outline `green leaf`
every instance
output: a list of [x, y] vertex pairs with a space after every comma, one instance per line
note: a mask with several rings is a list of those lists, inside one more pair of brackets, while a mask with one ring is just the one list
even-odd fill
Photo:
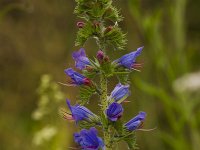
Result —
[[80, 99], [78, 103], [82, 105], [84, 105], [89, 102], [90, 97], [95, 93], [96, 93], [96, 91], [94, 87], [86, 86], [80, 86], [80, 92], [79, 99]]
[[137, 147], [136, 138], [135, 132], [134, 134], [132, 134], [128, 136], [124, 139], [128, 145], [129, 149], [133, 150], [140, 149]]
[[86, 121], [79, 121], [78, 124], [79, 127], [83, 129], [84, 127], [84, 129], [88, 129], [95, 126], [97, 124], [95, 123], [90, 123]]
[[115, 134], [113, 141], [116, 142], [118, 142], [124, 140], [127, 144], [129, 148], [129, 149], [134, 150], [138, 149], [136, 142], [136, 136], [134, 131], [130, 131], [125, 128], [123, 124], [123, 121], [122, 123], [119, 119], [118, 121], [113, 123], [113, 127], [114, 127], [117, 133], [118, 134]]
[[121, 120], [117, 120], [119, 121], [113, 122], [113, 126], [120, 136], [123, 132], [123, 124]]
[[104, 36], [106, 43], [106, 44], [110, 45], [114, 47], [114, 49], [119, 50], [124, 49], [125, 46], [127, 42], [126, 36], [127, 35], [123, 33], [119, 27], [115, 26], [113, 26], [112, 30], [109, 30], [111, 31], [105, 33]]
[[103, 62], [101, 66], [101, 70], [104, 72], [107, 77], [109, 77], [113, 75], [114, 70], [114, 66], [109, 62]]
[[117, 77], [120, 83], [124, 84], [128, 84], [129, 82], [129, 74], [118, 74]]
[[92, 79], [97, 75], [98, 71], [95, 69], [90, 71], [86, 70], [82, 70], [83, 75], [88, 78], [91, 79]]
[[114, 73], [117, 77], [120, 83], [124, 84], [128, 84], [130, 82], [129, 79], [129, 75], [131, 72], [131, 71], [122, 67], [116, 67], [115, 65], [115, 69], [116, 69]]
[[94, 24], [87, 22], [89, 23], [85, 23], [84, 27], [79, 29], [79, 31], [77, 33], [77, 37], [75, 43], [76, 46], [83, 46], [85, 43], [89, 38], [98, 36], [99, 33], [100, 35], [100, 28], [99, 30], [98, 26], [95, 26], [94, 28]]
[[120, 14], [119, 10], [116, 8], [112, 6], [108, 8], [103, 15], [103, 19], [106, 20], [107, 20], [111, 21], [115, 23], [115, 22], [119, 22], [123, 20], [123, 18]]
[[78, 16], [79, 17], [85, 19], [86, 21], [90, 21], [99, 20], [99, 22], [105, 12], [107, 8], [109, 8], [111, 6], [112, 2], [111, 0], [78, 0], [77, 3], [77, 5], [74, 11]]
[[94, 61], [90, 59], [89, 59], [91, 64], [95, 69], [99, 69], [100, 67], [100, 65], [97, 59], [94, 57]]

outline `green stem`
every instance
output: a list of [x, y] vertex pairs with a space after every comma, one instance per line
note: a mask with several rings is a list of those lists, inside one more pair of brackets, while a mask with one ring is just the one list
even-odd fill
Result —
[[105, 111], [107, 107], [108, 103], [107, 105], [107, 79], [103, 73], [101, 73], [100, 78], [101, 93], [101, 98], [102, 110]]
[[105, 122], [103, 125], [104, 139], [106, 150], [112, 150], [111, 140], [111, 136], [110, 131], [111, 133], [110, 129], [111, 130], [109, 123], [108, 125], [108, 120], [106, 120], [105, 110], [106, 110], [108, 105], [107, 94], [107, 80], [106, 76], [102, 73], [101, 72], [100, 78], [101, 94], [101, 100], [102, 110], [102, 114], [106, 121]]

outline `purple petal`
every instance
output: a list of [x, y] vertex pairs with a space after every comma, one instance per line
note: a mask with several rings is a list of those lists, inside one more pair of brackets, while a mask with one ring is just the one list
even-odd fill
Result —
[[83, 48], [79, 49], [79, 51], [76, 51], [72, 53], [72, 55], [73, 59], [77, 59], [79, 57], [86, 57], [85, 49]]
[[66, 102], [71, 112], [72, 112], [72, 108], [71, 107], [70, 102], [67, 98], [66, 101]]
[[144, 112], [139, 112], [139, 114], [125, 124], [125, 125], [127, 128], [127, 129], [132, 131], [136, 129], [137, 129], [137, 128], [142, 122], [146, 117], [146, 113]]
[[76, 68], [80, 69], [80, 70], [84, 69], [87, 65], [90, 65], [90, 61], [89, 60], [86, 56], [85, 50], [82, 48], [78, 51], [73, 52], [72, 56], [75, 61], [75, 64]]
[[113, 62], [115, 62], [122, 66], [127, 67], [125, 68], [131, 69], [131, 68], [135, 62], [136, 58], [136, 57], [140, 55], [143, 48], [144, 47], [139, 47], [137, 50], [127, 54], [118, 59]]
[[130, 94], [129, 87], [129, 85], [123, 85], [120, 83], [118, 84], [117, 84], [113, 91], [111, 93], [111, 98], [112, 98], [116, 101], [117, 101]]
[[67, 75], [71, 77], [73, 75], [74, 71], [72, 68], [67, 68], [69, 69], [65, 69], [64, 71]]
[[93, 127], [88, 130], [84, 129], [83, 129], [79, 132], [81, 133], [78, 133], [74, 134], [74, 136], [75, 142], [79, 144], [83, 150], [98, 150], [100, 148], [104, 149], [104, 145], [103, 140], [99, 137], [97, 135], [97, 130]]
[[108, 109], [106, 110], [106, 114], [108, 118], [112, 121], [116, 121], [121, 117], [123, 113], [123, 109], [122, 105], [115, 102], [113, 102], [113, 103], [109, 105]]
[[86, 78], [86, 77], [75, 71], [71, 68], [68, 68], [67, 70], [66, 68], [64, 72], [69, 76], [71, 76], [69, 77], [73, 80], [73, 84], [79, 85], [84, 84], [84, 82]]

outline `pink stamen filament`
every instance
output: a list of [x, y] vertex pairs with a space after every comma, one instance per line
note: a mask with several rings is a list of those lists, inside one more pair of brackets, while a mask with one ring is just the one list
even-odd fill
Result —
[[132, 101], [124, 100], [123, 103], [128, 103]]
[[70, 120], [74, 120], [73, 116], [71, 116], [73, 115], [69, 113], [62, 109], [61, 111], [63, 112], [61, 112], [64, 119]]
[[63, 114], [63, 118], [69, 120], [74, 120], [73, 117], [68, 116], [64, 115]]
[[132, 68], [138, 69], [136, 68], [142, 68], [142, 64], [140, 63], [134, 63], [132, 66]]

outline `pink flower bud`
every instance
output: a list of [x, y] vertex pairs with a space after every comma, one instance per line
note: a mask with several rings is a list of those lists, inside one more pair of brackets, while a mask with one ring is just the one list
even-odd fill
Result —
[[104, 62], [109, 62], [110, 60], [108, 56], [105, 56], [104, 58]]
[[97, 59], [102, 61], [104, 57], [104, 54], [102, 50], [100, 50], [97, 52], [97, 56], [96, 54]]
[[113, 26], [109, 26], [105, 29], [104, 33], [106, 33], [110, 32], [113, 28]]
[[83, 28], [85, 24], [84, 22], [77, 22], [77, 27], [79, 28]]

